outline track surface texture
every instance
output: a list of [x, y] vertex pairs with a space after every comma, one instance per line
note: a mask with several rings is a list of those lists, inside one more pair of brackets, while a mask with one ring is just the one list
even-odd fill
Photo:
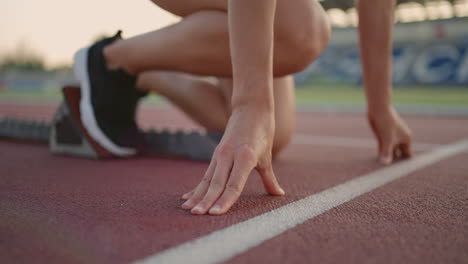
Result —
[[[153, 257], [193, 240], [230, 227], [373, 172], [380, 173], [384, 168], [375, 162], [375, 145], [363, 114], [316, 113], [300, 112], [298, 116], [297, 137], [274, 163], [276, 173], [287, 194], [284, 198], [266, 196], [258, 175], [251, 175], [242, 196], [229, 213], [223, 216], [193, 216], [180, 208], [180, 196], [198, 183], [208, 165], [207, 163], [179, 160], [150, 158], [98, 161], [51, 155], [45, 145], [0, 140], [0, 263], [130, 263], [146, 259], [150, 264]], [[463, 151], [443, 159], [340, 204], [259, 244], [223, 260], [227, 263], [468, 263], [468, 151]], [[424, 155], [441, 146], [468, 138], [468, 117], [407, 116], [405, 118], [415, 133], [414, 141], [422, 147], [417, 149], [417, 155]], [[139, 119], [144, 128], [152, 127], [191, 130], [200, 128], [177, 111], [169, 107], [144, 106], [140, 113]], [[49, 120], [56, 107], [49, 104], [26, 104], [0, 103], [0, 116]]]

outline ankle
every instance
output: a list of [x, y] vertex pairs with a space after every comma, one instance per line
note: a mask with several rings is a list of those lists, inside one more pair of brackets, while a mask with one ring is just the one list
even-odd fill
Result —
[[144, 73], [139, 74], [137, 78], [135, 88], [140, 91], [144, 92], [148, 92], [152, 91], [153, 86], [152, 88], [151, 81], [152, 81], [151, 74], [146, 72], [142, 72]]
[[116, 70], [121, 69], [123, 70], [130, 75], [135, 76], [137, 75], [135, 71], [132, 71], [130, 67], [126, 64], [120, 55], [122, 52], [121, 53], [120, 43], [122, 39], [119, 39], [103, 48], [103, 55], [106, 62], [106, 65], [107, 69], [112, 70]]

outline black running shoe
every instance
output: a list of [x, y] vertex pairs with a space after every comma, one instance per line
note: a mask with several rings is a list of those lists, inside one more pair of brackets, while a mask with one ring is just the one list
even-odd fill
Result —
[[138, 150], [143, 144], [142, 137], [135, 120], [136, 109], [139, 99], [146, 94], [135, 89], [136, 82], [136, 78], [130, 75], [121, 69], [115, 70], [111, 70], [107, 69], [106, 63], [103, 53], [103, 48], [120, 38], [121, 30], [115, 36], [101, 40], [90, 46], [81, 49], [74, 55], [74, 72], [76, 77], [80, 83], [81, 91], [80, 109], [81, 113], [81, 120], [89, 135], [102, 147], [111, 153], [116, 156], [131, 156], [137, 154]]

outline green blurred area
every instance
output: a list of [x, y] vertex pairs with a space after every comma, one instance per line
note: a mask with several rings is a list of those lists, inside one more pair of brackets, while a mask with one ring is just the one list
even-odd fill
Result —
[[[393, 97], [393, 102], [399, 104], [435, 105], [466, 105], [468, 108], [468, 88], [452, 86], [448, 87], [439, 86], [435, 87], [411, 86], [399, 86], [394, 88]], [[312, 103], [357, 103], [365, 103], [365, 98], [363, 89], [359, 86], [340, 84], [311, 84], [299, 87], [296, 91], [297, 101], [302, 104]]]
[[[444, 87], [401, 86], [394, 88], [394, 94], [393, 101], [397, 104], [428, 106], [432, 105], [447, 106], [466, 106], [468, 109], [468, 89], [463, 87]], [[365, 103], [365, 98], [362, 88], [358, 86], [342, 84], [311, 84], [296, 88], [297, 103], [301, 105], [330, 104], [330, 105], [337, 104], [352, 104], [361, 105]], [[42, 91], [18, 91], [8, 90], [0, 91], [0, 102], [56, 102], [61, 100], [61, 95], [59, 90], [53, 89]], [[145, 101], [152, 103], [160, 103], [165, 100], [157, 96], [152, 96]]]
[[0, 91], [0, 102], [27, 102], [31, 101], [32, 102], [36, 101], [41, 102], [45, 102], [49, 101], [54, 102], [61, 100], [61, 92], [57, 90], [37, 91], [21, 91], [9, 90]]

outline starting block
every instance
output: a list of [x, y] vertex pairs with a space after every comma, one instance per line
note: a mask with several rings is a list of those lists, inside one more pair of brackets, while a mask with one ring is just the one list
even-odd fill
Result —
[[[62, 154], [72, 156], [96, 159], [103, 159], [116, 158], [93, 143], [84, 131], [80, 118], [79, 106], [80, 96], [80, 87], [68, 86], [63, 88], [64, 101], [59, 106], [51, 122], [37, 121], [17, 120], [6, 118], [0, 121], [0, 138], [6, 138], [20, 140], [26, 140], [45, 143], [48, 142], [50, 151], [55, 154]], [[222, 137], [222, 133], [216, 133], [188, 132], [150, 129], [142, 132], [144, 136], [144, 146], [136, 156], [170, 157], [204, 161], [209, 161], [213, 154], [214, 150]]]

